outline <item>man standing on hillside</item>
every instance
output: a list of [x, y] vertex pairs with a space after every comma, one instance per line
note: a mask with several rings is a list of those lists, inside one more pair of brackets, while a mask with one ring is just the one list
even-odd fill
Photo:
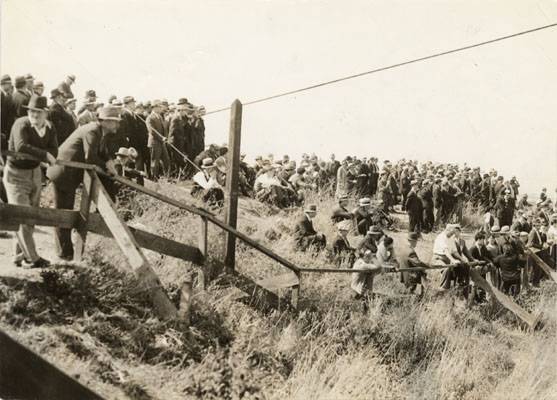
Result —
[[[28, 104], [24, 106], [28, 111], [28, 116], [17, 119], [12, 128], [8, 149], [15, 152], [25, 153], [51, 165], [55, 165], [58, 148], [55, 130], [47, 120], [47, 97], [33, 95]], [[38, 207], [42, 188], [42, 172], [40, 168], [40, 161], [19, 159], [8, 155], [7, 163], [3, 173], [3, 181], [9, 203], [24, 206]], [[30, 268], [39, 268], [48, 267], [51, 263], [38, 255], [33, 236], [34, 226], [21, 224], [16, 234], [14, 262], [18, 267], [23, 263]]]
[[76, 128], [76, 125], [73, 116], [65, 109], [65, 96], [57, 89], [53, 89], [51, 92], [51, 98], [54, 103], [50, 106], [49, 115], [49, 119], [55, 127], [57, 134], [58, 145], [62, 144]]
[[151, 170], [154, 180], [156, 180], [160, 177], [162, 173], [167, 173], [170, 165], [170, 161], [166, 146], [166, 132], [164, 126], [165, 124], [163, 116], [163, 103], [159, 100], [154, 100], [152, 103], [152, 110], [146, 120], [146, 124], [148, 131], [148, 146], [151, 151]]
[[409, 232], [415, 232], [419, 234], [421, 230], [422, 219], [423, 213], [423, 205], [421, 200], [417, 193], [419, 189], [418, 182], [414, 180], [415, 181], [411, 181], [410, 191], [404, 195], [406, 202], [404, 205], [409, 217]]
[[[116, 174], [117, 172], [114, 166], [113, 154], [109, 153], [108, 146], [109, 137], [117, 132], [120, 121], [120, 111], [117, 107], [109, 106], [101, 109], [99, 115], [99, 120], [80, 127], [73, 132], [60, 147], [58, 160], [73, 161], [97, 165], [111, 173]], [[55, 208], [73, 210], [75, 199], [76, 190], [83, 180], [83, 170], [59, 165], [54, 165], [47, 170], [47, 176], [53, 182]], [[73, 260], [74, 250], [71, 238], [71, 229], [56, 228], [55, 239], [59, 258], [66, 260]], [[115, 195], [112, 181], [100, 178], [111, 196]]]
[[25, 77], [21, 76], [17, 76], [15, 79], [15, 91], [12, 96], [16, 114], [16, 119], [27, 115], [27, 111], [25, 107], [29, 102], [31, 96], [26, 90], [26, 82]]

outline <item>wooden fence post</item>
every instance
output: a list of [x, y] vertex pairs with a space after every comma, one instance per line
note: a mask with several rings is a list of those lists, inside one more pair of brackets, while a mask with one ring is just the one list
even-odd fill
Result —
[[[238, 191], [239, 179], [240, 152], [241, 136], [242, 110], [242, 103], [237, 99], [232, 103], [231, 110], [227, 164], [226, 189], [226, 206], [225, 223], [235, 229], [237, 225]], [[228, 271], [234, 271], [235, 267], [235, 249], [236, 237], [232, 232], [226, 232], [224, 264]]]
[[208, 282], [207, 259], [207, 246], [208, 226], [208, 222], [206, 217], [200, 217], [200, 225], [199, 230], [198, 245], [202, 258], [200, 266], [200, 271], [198, 275], [198, 284], [201, 290], [205, 290]]

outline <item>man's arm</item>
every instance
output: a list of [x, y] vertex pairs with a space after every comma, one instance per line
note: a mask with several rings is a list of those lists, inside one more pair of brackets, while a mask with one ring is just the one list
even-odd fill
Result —
[[21, 123], [17, 123], [12, 127], [11, 136], [13, 136], [14, 144], [14, 151], [29, 154], [45, 162], [47, 161], [46, 150], [37, 147], [30, 144], [31, 133], [31, 129], [35, 129], [30, 126], [31, 125], [26, 126], [25, 124], [20, 122]]

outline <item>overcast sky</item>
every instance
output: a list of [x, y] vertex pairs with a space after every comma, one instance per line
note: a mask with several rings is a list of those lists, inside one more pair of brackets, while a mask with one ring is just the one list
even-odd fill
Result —
[[[211, 110], [229, 105], [235, 98], [246, 101], [355, 73], [557, 22], [557, 2], [549, 0], [446, 1], [311, 1], [253, 1], [7, 0], [3, 0], [1, 22], [1, 71], [13, 76], [30, 72], [51, 89], [71, 72], [78, 77], [73, 90], [81, 101], [86, 89], [95, 89], [104, 101], [110, 94], [135, 96], [138, 100], [184, 97]], [[557, 28], [553, 28], [480, 48], [328, 86], [300, 94], [244, 108], [242, 150], [250, 156], [269, 153], [298, 155], [312, 151], [326, 158], [332, 151], [340, 158], [348, 154], [392, 159], [409, 158], [494, 167], [507, 177], [518, 176], [527, 192], [538, 193], [542, 185], [553, 191], [557, 183]], [[206, 116], [207, 142], [224, 143], [228, 136], [228, 113]]]

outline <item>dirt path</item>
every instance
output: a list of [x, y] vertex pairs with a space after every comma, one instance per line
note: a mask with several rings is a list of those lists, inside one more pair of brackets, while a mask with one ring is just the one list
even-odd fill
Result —
[[[10, 238], [0, 238], [0, 277], [8, 277], [20, 279], [35, 280], [41, 280], [40, 273], [41, 269], [27, 269], [15, 266], [12, 261], [13, 255], [13, 245], [15, 232], [9, 232]], [[57, 261], [54, 243], [53, 232], [53, 228], [47, 227], [36, 227], [34, 236], [38, 254], [44, 258], [53, 262]]]

